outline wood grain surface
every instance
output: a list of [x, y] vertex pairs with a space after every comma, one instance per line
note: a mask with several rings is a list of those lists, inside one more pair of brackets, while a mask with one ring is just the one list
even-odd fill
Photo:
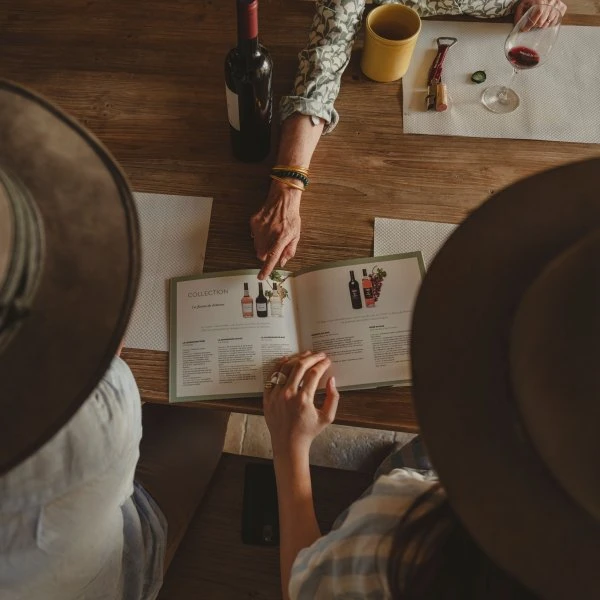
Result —
[[[95, 133], [121, 163], [136, 191], [214, 197], [214, 203], [204, 271], [257, 267], [247, 221], [262, 203], [269, 185], [268, 172], [274, 156], [257, 165], [242, 164], [231, 158], [223, 79], [224, 56], [236, 39], [233, 0], [82, 0], [19, 0], [0, 0], [0, 42], [2, 75], [33, 88], [61, 106]], [[379, 84], [367, 80], [358, 69], [362, 34], [355, 46], [336, 107], [342, 118], [336, 130], [321, 141], [311, 165], [312, 183], [302, 202], [303, 236], [295, 259], [288, 264], [291, 270], [328, 261], [372, 255], [374, 216], [457, 223], [496, 191], [522, 177], [560, 164], [599, 155], [597, 145], [520, 140], [402, 135], [401, 83]], [[313, 13], [312, 3], [295, 0], [260, 0], [260, 37], [273, 56], [276, 100], [290, 89], [298, 54], [306, 40]], [[411, 431], [417, 430], [409, 388], [345, 393], [339, 407], [338, 423]], [[167, 357], [165, 353], [125, 349], [123, 355], [136, 375], [144, 401], [167, 402]], [[200, 407], [215, 407], [254, 413], [260, 412], [260, 400], [195, 403]], [[574, 15], [564, 22], [599, 26], [598, 15]]]
[[[245, 457], [223, 454], [203, 501], [193, 518], [169, 568], [158, 596], [158, 600], [281, 600], [279, 557], [279, 546], [243, 545], [241, 535], [245, 466], [261, 461], [249, 460]], [[311, 476], [318, 474], [313, 469]]]
[[[203, 502], [194, 517], [167, 573], [158, 600], [280, 600], [279, 546], [244, 545], [241, 540], [241, 527], [245, 468], [247, 464], [270, 463], [259, 459], [223, 454]], [[330, 530], [336, 518], [372, 484], [372, 474], [319, 467], [310, 467], [315, 510], [320, 529], [324, 534]]]

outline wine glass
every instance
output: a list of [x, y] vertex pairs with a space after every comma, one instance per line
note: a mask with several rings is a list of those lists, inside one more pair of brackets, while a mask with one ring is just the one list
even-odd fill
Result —
[[514, 69], [508, 84], [504, 86], [499, 85], [491, 86], [485, 89], [481, 98], [484, 105], [491, 111], [498, 113], [506, 113], [514, 111], [519, 105], [520, 99], [517, 93], [509, 87], [518, 71], [530, 69], [541, 65], [546, 60], [557, 37], [563, 13], [553, 6], [545, 4], [538, 4], [529, 8], [515, 25], [505, 41], [505, 56]]

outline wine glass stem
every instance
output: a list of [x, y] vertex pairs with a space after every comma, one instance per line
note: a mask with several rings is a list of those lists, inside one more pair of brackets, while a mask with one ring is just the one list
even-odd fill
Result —
[[513, 67], [512, 73], [508, 82], [505, 86], [504, 85], [498, 94], [498, 98], [501, 103], [507, 103], [507, 94], [509, 89], [511, 89], [512, 84], [517, 73], [517, 69]]

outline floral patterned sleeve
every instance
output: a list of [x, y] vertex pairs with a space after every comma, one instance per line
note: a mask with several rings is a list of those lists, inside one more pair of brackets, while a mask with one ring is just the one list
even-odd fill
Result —
[[[336, 126], [339, 116], [333, 105], [339, 93], [341, 77], [349, 61], [353, 43], [359, 29], [366, 0], [316, 0], [316, 10], [308, 42], [299, 55], [299, 66], [291, 95], [282, 97], [280, 108], [280, 116], [282, 121], [296, 112], [311, 116], [313, 124], [318, 124], [321, 118], [327, 123], [323, 133], [328, 133]], [[505, 16], [511, 12], [516, 1], [512, 0], [374, 0], [373, 4], [404, 4], [414, 9], [423, 17], [438, 15], [458, 15], [463, 14], [481, 18], [495, 18]]]
[[324, 133], [331, 131], [337, 123], [339, 116], [333, 105], [339, 92], [341, 76], [349, 61], [353, 42], [359, 27], [366, 0], [317, 0], [316, 8], [308, 43], [299, 55], [299, 66], [294, 85], [292, 95], [283, 97], [280, 106], [280, 113], [282, 121], [295, 112], [311, 116], [315, 125], [322, 119], [327, 123]]

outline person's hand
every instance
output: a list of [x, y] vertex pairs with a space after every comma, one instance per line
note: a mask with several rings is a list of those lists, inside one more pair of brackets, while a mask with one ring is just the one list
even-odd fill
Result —
[[299, 453], [308, 455], [311, 443], [335, 418], [339, 397], [334, 378], [330, 376], [326, 385], [326, 395], [322, 408], [317, 408], [313, 402], [319, 381], [332, 363], [323, 353], [306, 352], [288, 359], [282, 359], [276, 369], [287, 377], [285, 384], [275, 384], [270, 388], [265, 388], [263, 398], [264, 415], [271, 436], [274, 458], [291, 457]]
[[561, 17], [566, 13], [567, 5], [560, 0], [521, 0], [516, 7], [514, 15], [514, 22], [517, 23], [527, 10], [533, 6], [539, 6], [539, 9], [534, 16], [532, 20], [531, 28], [537, 27], [541, 28], [557, 25], [561, 20], [555, 12], [547, 8], [549, 6], [556, 9], [560, 13]]
[[270, 275], [278, 263], [283, 267], [295, 254], [300, 237], [301, 227], [300, 209], [301, 191], [284, 185], [274, 180], [264, 205], [250, 220], [250, 225], [257, 256], [264, 263], [257, 279], [264, 279]]

